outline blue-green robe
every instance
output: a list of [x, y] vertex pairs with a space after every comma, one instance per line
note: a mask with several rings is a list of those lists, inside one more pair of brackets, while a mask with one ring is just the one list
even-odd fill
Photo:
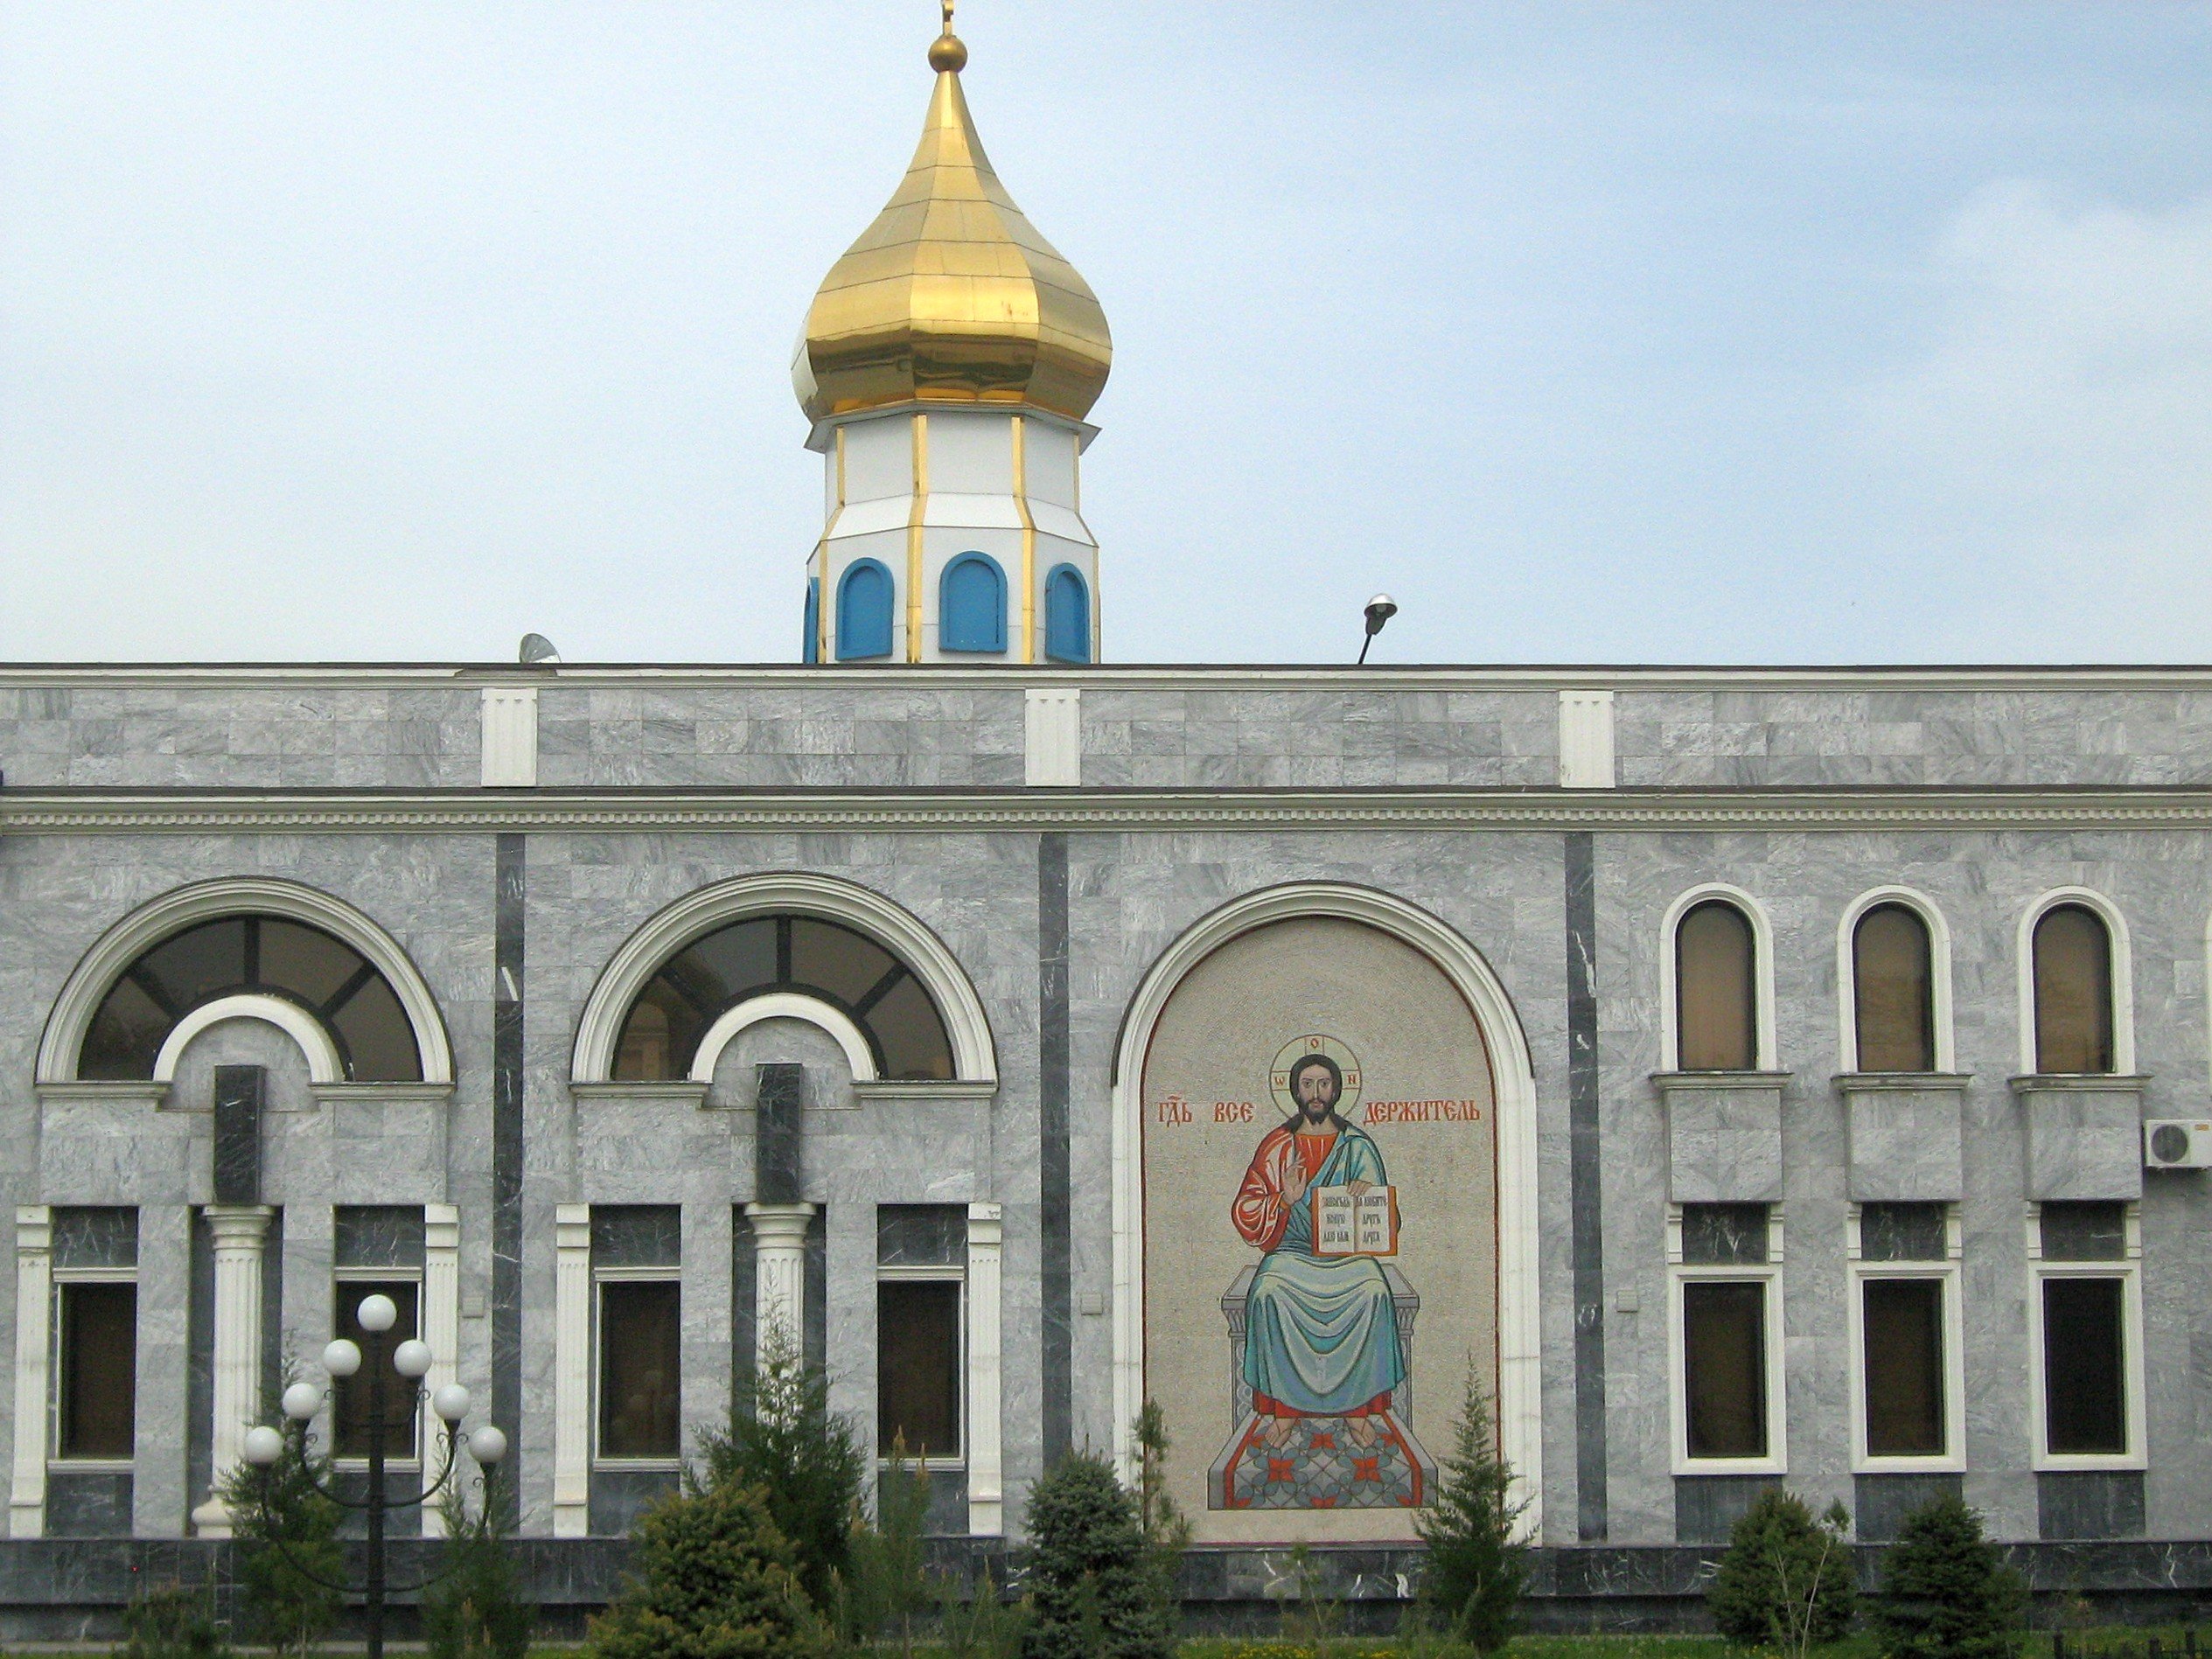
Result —
[[1395, 1390], [1407, 1373], [1391, 1291], [1378, 1261], [1367, 1256], [1320, 1258], [1313, 1252], [1313, 1190], [1359, 1180], [1385, 1186], [1389, 1181], [1378, 1148], [1364, 1132], [1348, 1124], [1340, 1126], [1330, 1154], [1290, 1211], [1284, 1236], [1262, 1258], [1249, 1286], [1243, 1376], [1254, 1390], [1296, 1411], [1315, 1415], [1345, 1415]]

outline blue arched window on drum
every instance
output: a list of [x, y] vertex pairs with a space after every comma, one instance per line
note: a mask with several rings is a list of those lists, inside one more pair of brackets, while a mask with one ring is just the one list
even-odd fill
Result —
[[820, 582], [819, 577], [810, 577], [807, 583], [804, 609], [802, 656], [802, 662], [809, 665], [818, 663], [820, 659]]
[[857, 561], [845, 571], [839, 584], [836, 640], [836, 655], [841, 661], [890, 656], [891, 652], [894, 589], [888, 568], [872, 558]]
[[1006, 578], [998, 562], [979, 551], [962, 552], [946, 566], [941, 578], [939, 606], [939, 647], [947, 652], [999, 652], [1006, 648], [1007, 623]]
[[1090, 602], [1086, 582], [1074, 567], [1064, 564], [1052, 570], [1046, 582], [1046, 655], [1050, 660], [1085, 665], [1092, 660]]

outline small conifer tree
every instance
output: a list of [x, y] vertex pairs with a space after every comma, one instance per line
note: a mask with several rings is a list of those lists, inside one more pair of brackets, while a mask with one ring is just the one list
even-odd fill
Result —
[[234, 1537], [241, 1542], [237, 1572], [240, 1635], [269, 1647], [276, 1659], [306, 1654], [336, 1626], [339, 1596], [329, 1585], [344, 1581], [345, 1565], [338, 1538], [342, 1510], [315, 1488], [331, 1483], [329, 1458], [312, 1451], [303, 1453], [297, 1438], [289, 1434], [278, 1461], [265, 1472], [240, 1462], [217, 1485], [232, 1516]]
[[794, 1572], [795, 1553], [775, 1527], [764, 1494], [753, 1488], [724, 1484], [672, 1496], [648, 1511], [634, 1530], [633, 1579], [618, 1600], [590, 1626], [587, 1651], [596, 1659], [827, 1659], [835, 1648], [833, 1633], [811, 1607]]
[[1933, 1501], [1907, 1516], [1882, 1563], [1882, 1599], [1874, 1620], [1882, 1650], [1893, 1659], [2015, 1659], [2020, 1647], [2020, 1624], [2026, 1600], [2026, 1586], [1985, 1539], [1981, 1516], [1954, 1494]]
[[196, 1587], [174, 1582], [145, 1590], [125, 1608], [123, 1615], [126, 1642], [117, 1652], [117, 1659], [225, 1659], [229, 1652], [214, 1611], [212, 1583]]
[[795, 1551], [795, 1568], [812, 1603], [826, 1614], [834, 1608], [852, 1579], [851, 1543], [855, 1517], [863, 1505], [870, 1460], [854, 1426], [830, 1409], [827, 1374], [806, 1363], [799, 1346], [779, 1322], [763, 1330], [756, 1373], [739, 1385], [725, 1431], [700, 1437], [701, 1464], [687, 1474], [687, 1488], [695, 1493], [729, 1485], [764, 1491], [774, 1523]]
[[449, 1539], [445, 1576], [426, 1589], [421, 1608], [428, 1659], [527, 1659], [536, 1613], [519, 1599], [506, 1538], [508, 1506], [501, 1502], [495, 1484], [488, 1484], [484, 1514], [471, 1518], [457, 1488], [449, 1488], [442, 1509]]
[[1747, 1645], [1776, 1647], [1801, 1656], [1812, 1645], [1836, 1641], [1848, 1632], [1854, 1615], [1856, 1591], [1846, 1530], [1849, 1516], [1837, 1505], [1818, 1521], [1802, 1498], [1778, 1488], [1762, 1494], [1738, 1521], [1706, 1595], [1717, 1628], [1725, 1637]]
[[1523, 1505], [1511, 1496], [1512, 1472], [1494, 1445], [1490, 1419], [1476, 1369], [1470, 1364], [1461, 1414], [1454, 1427], [1454, 1450], [1446, 1460], [1434, 1502], [1421, 1513], [1415, 1529], [1428, 1550], [1420, 1595], [1427, 1621], [1450, 1640], [1486, 1656], [1504, 1649], [1518, 1628], [1519, 1605], [1527, 1580], [1525, 1546], [1513, 1536]]
[[1105, 1460], [1086, 1453], [1066, 1456], [1031, 1488], [1029, 1509], [1033, 1621], [1022, 1635], [1022, 1659], [1169, 1659], [1174, 1649], [1172, 1617], [1161, 1600], [1136, 1498], [1123, 1488]]

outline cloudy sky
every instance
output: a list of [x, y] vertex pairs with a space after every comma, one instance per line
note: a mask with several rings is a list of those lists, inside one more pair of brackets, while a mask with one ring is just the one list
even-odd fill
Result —
[[[1382, 3], [1378, 0], [965, 0], [968, 95], [1001, 178], [1103, 299], [1117, 350], [1085, 477], [1113, 660], [1340, 661], [1357, 649], [1360, 603], [1383, 588], [1403, 604], [1378, 654], [1400, 661], [2212, 660], [2212, 3]], [[526, 629], [548, 632], [571, 660], [791, 660], [821, 491], [786, 376], [792, 339], [815, 284], [897, 183], [927, 101], [931, 0], [0, 1], [0, 659], [508, 659]]]

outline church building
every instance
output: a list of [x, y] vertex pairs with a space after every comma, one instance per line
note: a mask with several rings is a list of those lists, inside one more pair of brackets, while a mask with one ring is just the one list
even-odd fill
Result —
[[[1087, 1446], [1134, 1467], [1134, 1420], [1159, 1404], [1171, 1494], [1196, 1527], [1183, 1588], [1199, 1620], [1266, 1603], [1306, 1543], [1358, 1600], [1395, 1605], [1419, 1569], [1414, 1532], [1470, 1384], [1488, 1404], [1536, 1543], [1538, 1602], [1560, 1620], [1691, 1618], [1702, 1563], [1757, 1494], [1783, 1484], [1878, 1543], [1931, 1495], [1961, 1492], [2047, 1588], [2212, 1596], [2212, 669], [1109, 665], [1104, 554], [1085, 523], [1083, 472], [1112, 351], [1099, 298], [1015, 206], [980, 143], [948, 21], [912, 163], [807, 308], [792, 378], [825, 485], [789, 665], [517, 664], [0, 666], [0, 1168], [13, 1226], [0, 1287], [0, 1446], [8, 1476], [0, 1640], [73, 1634], [236, 1526], [219, 1488], [279, 1396], [380, 1292], [429, 1355], [425, 1393], [459, 1382], [504, 1433], [534, 1591], [552, 1618], [578, 1616], [616, 1582], [623, 1537], [777, 1346], [814, 1362], [872, 1449], [923, 1459], [944, 1549], [1019, 1547], [1029, 1488], [1057, 1457]], [[312, 1427], [357, 1479], [375, 1432], [359, 1385], [336, 1385]], [[384, 1449], [403, 1488], [433, 1478], [429, 1405]]]

